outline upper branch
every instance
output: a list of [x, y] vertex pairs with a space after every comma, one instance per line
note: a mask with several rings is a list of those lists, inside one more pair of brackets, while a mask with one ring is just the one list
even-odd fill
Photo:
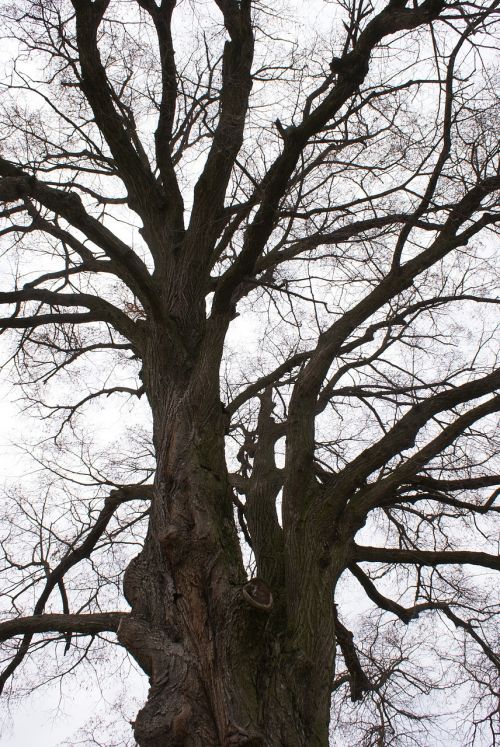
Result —
[[177, 0], [162, 0], [159, 8], [153, 0], [137, 0], [138, 4], [149, 13], [155, 26], [159, 46], [162, 86], [157, 127], [155, 133], [155, 141], [156, 159], [163, 187], [168, 198], [166, 210], [170, 216], [172, 228], [178, 235], [182, 235], [184, 231], [184, 225], [183, 216], [184, 206], [172, 159], [172, 138], [176, 107], [177, 93], [177, 74], [171, 28], [172, 16]]
[[453, 622], [456, 627], [464, 629], [482, 649], [485, 654], [496, 667], [500, 670], [500, 658], [476, 631], [471, 622], [461, 619], [451, 608], [450, 604], [440, 601], [427, 601], [419, 603], [407, 608], [382, 594], [380, 592], [368, 575], [363, 572], [355, 562], [348, 569], [357, 579], [367, 595], [379, 608], [392, 613], [398, 617], [403, 623], [408, 624], [422, 613], [430, 611], [440, 611]]
[[290, 178], [310, 138], [319, 132], [359, 88], [367, 75], [371, 54], [378, 43], [385, 37], [402, 30], [411, 30], [438, 17], [444, 6], [442, 0], [425, 0], [421, 5], [410, 10], [391, 2], [368, 23], [351, 52], [345, 54], [338, 63], [336, 81], [330, 92], [314, 110], [304, 116], [299, 125], [288, 128], [282, 152], [272, 165], [258, 189], [260, 206], [247, 230], [240, 254], [220, 280], [215, 295], [213, 308], [216, 313], [231, 305], [234, 291], [244, 278], [253, 275], [256, 263], [262, 253], [274, 227], [280, 202], [287, 189]]
[[[457, 405], [485, 395], [500, 387], [500, 369], [490, 375], [437, 394], [412, 407], [381, 440], [364, 451], [341, 472], [329, 497], [335, 497], [335, 503], [342, 505], [353, 492], [362, 485], [368, 476], [377, 469], [386, 464], [396, 455], [413, 446], [418, 433], [433, 416]], [[472, 424], [481, 418], [500, 409], [500, 394], [475, 407], [457, 418], [434, 439], [392, 472], [387, 478], [367, 487], [356, 500], [353, 510], [356, 514], [365, 512], [391, 494], [391, 502], [398, 502], [399, 498], [395, 500], [391, 488], [414, 476], [420, 468], [450, 444]]]
[[273, 370], [253, 382], [235, 396], [233, 400], [226, 406], [227, 413], [231, 416], [246, 402], [253, 397], [257, 396], [260, 392], [278, 381], [284, 375], [289, 373], [295, 368], [302, 365], [310, 356], [310, 351], [307, 351], [294, 354]]
[[[500, 188], [500, 176], [492, 176], [482, 180], [472, 188], [455, 204], [443, 226], [430, 246], [398, 268], [393, 268], [366, 297], [357, 303], [320, 336], [317, 346], [299, 376], [292, 395], [289, 412], [288, 451], [289, 467], [288, 474], [289, 494], [296, 501], [301, 494], [304, 481], [312, 481], [314, 475], [313, 460], [315, 444], [314, 425], [317, 408], [317, 398], [323, 382], [334, 359], [340, 352], [348, 336], [372, 315], [399, 294], [410, 287], [418, 275], [439, 261], [455, 248], [467, 242], [471, 236], [482, 228], [481, 221], [477, 221], [471, 226], [460, 233], [463, 224], [469, 220], [480, 207], [482, 200]], [[471, 382], [455, 390], [458, 403], [492, 391], [498, 384], [499, 372], [476, 382]], [[424, 414], [427, 408], [437, 407], [441, 397], [450, 396], [450, 404], [443, 407], [453, 406], [453, 394], [449, 392], [427, 401], [413, 423], [422, 422], [412, 434], [412, 440], [420, 428], [433, 413]], [[355, 459], [356, 467], [365, 472], [369, 461], [363, 461], [363, 466]], [[352, 464], [345, 473], [352, 477], [354, 472]], [[476, 383], [482, 393], [474, 394]], [[379, 444], [369, 453], [374, 456]], [[463, 400], [459, 397], [467, 392]]]
[[81, 72], [80, 86], [93, 112], [95, 120], [107, 143], [129, 195], [129, 204], [146, 220], [157, 212], [163, 201], [163, 197], [148, 163], [136, 150], [125, 122], [113, 103], [112, 89], [100, 56], [97, 37], [99, 27], [110, 0], [99, 0], [91, 3], [86, 0], [71, 0], [76, 14], [76, 34]]
[[[79, 196], [73, 192], [68, 192], [48, 186], [5, 159], [0, 158], [0, 188], [0, 200], [11, 202], [27, 197], [34, 199], [83, 233], [87, 238], [104, 251], [114, 263], [117, 276], [126, 283], [146, 307], [154, 305], [154, 294], [150, 275], [145, 265], [135, 252], [101, 223], [86, 212]], [[45, 226], [41, 223], [40, 227], [43, 231]], [[64, 239], [64, 235], [58, 237]]]
[[217, 4], [222, 12], [225, 26], [230, 38], [224, 46], [219, 120], [213, 137], [213, 141], [203, 170], [194, 189], [194, 200], [189, 230], [191, 238], [189, 244], [191, 249], [202, 262], [205, 270], [209, 270], [213, 248], [220, 231], [226, 191], [234, 164], [242, 143], [249, 97], [252, 84], [251, 71], [254, 49], [254, 41], [251, 20], [251, 0], [243, 0], [239, 3], [232, 0], [217, 0]]

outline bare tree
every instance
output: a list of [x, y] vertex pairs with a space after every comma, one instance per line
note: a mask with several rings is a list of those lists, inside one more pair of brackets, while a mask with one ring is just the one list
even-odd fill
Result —
[[[4, 261], [14, 279], [2, 281], [3, 329], [11, 331], [12, 359], [29, 407], [49, 423], [54, 444], [35, 455], [48, 469], [38, 496], [12, 491], [2, 539], [5, 661], [0, 681], [4, 688], [41, 648], [62, 643], [74, 668], [94, 648], [118, 643], [150, 678], [150, 693], [133, 726], [140, 747], [167, 745], [327, 745], [331, 736], [362, 745], [423, 744], [435, 711], [427, 700], [455, 682], [470, 701], [470, 743], [495, 738], [494, 583], [490, 571], [500, 569], [495, 532], [500, 481], [498, 432], [500, 370], [496, 367], [494, 241], [500, 183], [494, 45], [498, 2], [345, 0], [306, 4], [319, 14], [314, 34], [292, 17], [293, 8], [248, 0], [178, 3], [173, 0], [21, 0], [1, 10], [15, 58], [3, 81], [1, 121], [0, 191]], [[127, 445], [95, 450], [81, 423], [105, 400], [107, 414], [121, 401], [148, 404], [152, 429], [133, 428]]]

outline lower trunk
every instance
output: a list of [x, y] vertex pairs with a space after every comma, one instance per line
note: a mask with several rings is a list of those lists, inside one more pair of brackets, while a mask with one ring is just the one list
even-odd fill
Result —
[[[203, 640], [174, 640], [165, 632], [156, 631], [135, 621], [127, 622], [120, 632], [120, 640], [131, 650], [147, 653], [148, 660], [146, 664], [151, 684], [147, 702], [138, 714], [134, 727], [135, 738], [140, 747], [165, 747], [169, 745], [182, 745], [186, 747], [234, 746], [303, 747], [327, 747], [330, 692], [332, 673], [325, 656], [324, 667], [313, 672], [303, 653], [284, 650], [279, 641], [267, 641], [267, 652], [261, 642], [267, 638], [266, 620], [257, 612], [250, 612], [245, 638], [244, 626], [223, 643], [221, 633], [211, 631], [211, 625], [207, 623]], [[255, 657], [254, 644], [261, 655]], [[232, 664], [227, 662], [231, 652]], [[221, 644], [226, 650], [218, 650]]]
[[[124, 578], [124, 593], [132, 609], [131, 616], [122, 622], [117, 637], [151, 679], [147, 703], [139, 713], [133, 729], [139, 747], [240, 745], [302, 747], [325, 747], [328, 743], [328, 722], [334, 651], [331, 583], [323, 583], [317, 602], [324, 610], [304, 620], [304, 631], [289, 617], [290, 597], [283, 588], [272, 589], [273, 604], [267, 604], [249, 594], [233, 513], [232, 496], [225, 465], [223, 413], [219, 402], [207, 413], [206, 402], [198, 409], [178, 396], [175, 411], [155, 434], [158, 462], [155, 496], [151, 506], [149, 530], [142, 553], [130, 563]], [[311, 620], [321, 619], [321, 630], [309, 631]]]
[[[170, 551], [158, 544], [155, 558], [149, 549], [135, 560], [127, 572], [125, 589], [133, 608], [133, 616], [122, 624], [118, 637], [150, 677], [150, 689], [147, 702], [138, 715], [134, 727], [135, 738], [140, 747], [164, 747], [171, 745], [198, 747], [241, 745], [299, 747], [327, 747], [330, 697], [334, 657], [334, 633], [332, 624], [326, 639], [317, 642], [314, 658], [300, 646], [300, 639], [289, 631], [281, 591], [273, 589], [273, 604], [270, 610], [260, 609], [243, 593], [246, 579], [237, 573], [229, 580], [222, 553], [204, 554], [202, 538], [195, 541], [196, 531], [193, 527], [189, 552], [174, 565], [167, 560]], [[150, 579], [155, 573], [157, 586], [163, 583], [164, 599], [145, 600], [145, 592], [152, 587]], [[157, 613], [157, 607], [163, 607], [163, 621]]]

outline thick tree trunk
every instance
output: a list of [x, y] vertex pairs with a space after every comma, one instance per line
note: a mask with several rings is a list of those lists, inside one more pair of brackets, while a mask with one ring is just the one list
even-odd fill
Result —
[[[235, 745], [285, 745], [289, 747], [325, 747], [328, 743], [328, 719], [334, 650], [332, 587], [328, 581], [314, 591], [314, 610], [308, 609], [304, 620], [292, 611], [297, 605], [285, 594], [285, 586], [300, 595], [306, 591], [310, 558], [294, 559], [305, 564], [299, 578], [279, 584], [276, 577], [263, 580], [273, 586], [273, 608], [264, 611], [251, 605], [242, 590], [247, 580], [234, 520], [232, 496], [224, 457], [225, 417], [218, 395], [218, 373], [205, 372], [205, 387], [196, 386], [185, 371], [163, 377], [158, 367], [168, 368], [168, 361], [159, 359], [160, 344], [155, 344], [143, 370], [153, 412], [157, 466], [155, 498], [152, 502], [149, 529], [143, 551], [130, 564], [124, 577], [124, 593], [132, 609], [132, 617], [122, 623], [117, 636], [150, 678], [148, 701], [137, 717], [133, 733], [140, 747]], [[295, 574], [294, 563], [281, 563], [283, 574]]]

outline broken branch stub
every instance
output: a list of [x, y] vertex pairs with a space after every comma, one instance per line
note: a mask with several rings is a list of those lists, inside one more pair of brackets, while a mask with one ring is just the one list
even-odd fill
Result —
[[271, 609], [273, 604], [273, 596], [270, 587], [261, 578], [254, 578], [244, 585], [242, 591], [244, 599], [252, 606], [258, 609], [267, 611]]

